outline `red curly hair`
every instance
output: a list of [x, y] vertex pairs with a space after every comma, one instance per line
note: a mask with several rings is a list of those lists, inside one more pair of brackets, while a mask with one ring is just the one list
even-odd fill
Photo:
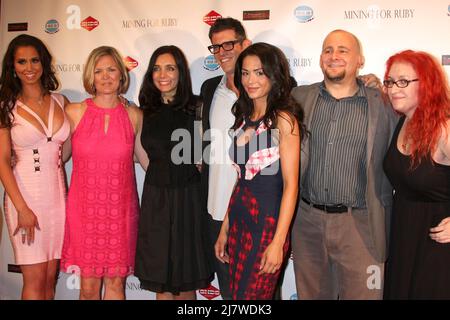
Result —
[[418, 106], [405, 129], [406, 136], [410, 137], [411, 143], [410, 147], [411, 155], [411, 167], [415, 167], [420, 164], [423, 159], [431, 156], [436, 149], [440, 137], [446, 127], [447, 120], [450, 118], [450, 91], [446, 75], [443, 69], [435, 58], [426, 52], [409, 50], [405, 50], [394, 55], [389, 58], [386, 63], [386, 71], [384, 77], [386, 80], [393, 64], [399, 62], [410, 64], [416, 72], [419, 79], [418, 102]]

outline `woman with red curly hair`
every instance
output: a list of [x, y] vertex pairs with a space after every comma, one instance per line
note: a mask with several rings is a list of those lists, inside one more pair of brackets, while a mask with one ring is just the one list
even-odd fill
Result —
[[390, 253], [387, 263], [384, 293], [386, 299], [450, 299], [450, 155], [450, 94], [448, 82], [441, 66], [430, 54], [418, 51], [405, 50], [388, 58], [384, 84], [386, 91], [394, 109], [402, 115], [395, 132], [384, 162], [384, 169], [395, 190], [391, 230]]

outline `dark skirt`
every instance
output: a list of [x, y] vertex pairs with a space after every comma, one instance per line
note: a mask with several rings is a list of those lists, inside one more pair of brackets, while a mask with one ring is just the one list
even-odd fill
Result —
[[389, 257], [386, 266], [386, 272], [384, 294], [384, 299], [450, 299], [450, 243], [439, 243], [429, 238], [430, 228], [437, 226], [442, 220], [450, 215], [450, 203], [426, 202], [414, 202], [397, 198], [394, 203]]
[[175, 294], [207, 287], [214, 278], [213, 271], [208, 259], [208, 244], [206, 228], [207, 216], [201, 205], [200, 188], [200, 183], [196, 182], [182, 187], [162, 187], [146, 184], [144, 188], [140, 213], [135, 270], [135, 274], [140, 280], [142, 289], [158, 292], [170, 292]]

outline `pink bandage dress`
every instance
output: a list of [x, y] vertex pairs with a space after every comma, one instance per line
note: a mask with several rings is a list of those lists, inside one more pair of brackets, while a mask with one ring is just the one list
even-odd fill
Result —
[[[63, 125], [53, 134], [53, 119], [56, 101], [57, 107], [63, 109], [64, 100], [61, 95], [52, 93], [47, 128], [38, 115], [21, 102], [17, 101], [13, 111], [14, 118], [11, 130], [13, 172], [20, 191], [27, 205], [35, 213], [41, 230], [36, 230], [34, 243], [30, 245], [22, 243], [22, 237], [19, 231], [14, 237], [13, 234], [18, 224], [18, 214], [9, 196], [5, 194], [4, 202], [5, 208], [5, 218], [15, 257], [15, 264], [20, 265], [27, 265], [40, 263], [60, 258], [63, 244], [65, 216], [65, 184], [63, 167], [61, 163], [62, 145], [69, 135], [70, 127], [68, 120], [64, 117]], [[42, 127], [42, 131], [19, 115], [17, 111], [18, 106], [34, 117]]]
[[[61, 265], [62, 272], [79, 274], [84, 277], [124, 277], [133, 273], [137, 232], [138, 204], [133, 158], [135, 137], [133, 128], [126, 110], [122, 103], [111, 109], [101, 108], [95, 105], [92, 99], [86, 99], [87, 107], [83, 116], [72, 135], [72, 150], [73, 168], [68, 196], [67, 207], [66, 227]], [[109, 124], [105, 133], [105, 121], [109, 116]]]

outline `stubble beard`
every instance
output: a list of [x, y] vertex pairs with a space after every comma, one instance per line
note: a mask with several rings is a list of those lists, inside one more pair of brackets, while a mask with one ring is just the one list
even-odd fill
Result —
[[339, 82], [343, 80], [345, 78], [346, 74], [345, 70], [339, 74], [335, 75], [331, 75], [329, 72], [325, 71], [325, 76], [329, 81], [334, 82]]

